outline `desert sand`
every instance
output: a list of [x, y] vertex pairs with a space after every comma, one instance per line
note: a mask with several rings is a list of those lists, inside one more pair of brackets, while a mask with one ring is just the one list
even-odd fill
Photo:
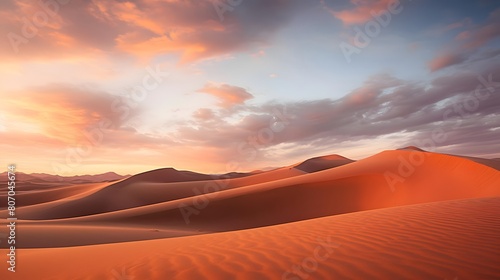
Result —
[[[403, 149], [385, 151], [357, 161], [337, 155], [318, 157], [273, 170], [248, 173], [233, 173], [217, 176], [167, 168], [99, 182], [88, 176], [85, 183], [50, 181], [26, 173], [29, 183], [17, 182], [17, 264], [15, 273], [7, 272], [7, 266], [0, 270], [0, 279], [284, 279], [500, 279], [500, 172], [496, 169], [499, 160], [470, 158], [427, 152], [414, 147]], [[0, 213], [3, 229], [8, 212], [3, 209]], [[6, 188], [0, 190], [0, 199], [6, 199]]]

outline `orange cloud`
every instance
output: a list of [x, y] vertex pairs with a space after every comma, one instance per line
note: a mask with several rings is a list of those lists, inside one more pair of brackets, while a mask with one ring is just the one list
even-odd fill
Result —
[[[171, 53], [179, 55], [181, 64], [255, 48], [263, 44], [277, 29], [286, 24], [288, 19], [292, 17], [294, 12], [299, 11], [298, 5], [287, 1], [271, 0], [250, 5], [243, 5], [226, 16], [224, 22], [220, 21], [215, 8], [211, 1], [158, 1], [154, 0], [124, 1], [95, 0], [91, 1], [69, 1], [66, 5], [59, 4], [55, 12], [42, 8], [38, 1], [20, 1], [7, 0], [0, 8], [0, 33], [4, 34], [15, 33], [15, 39], [10, 39], [4, 36], [0, 45], [0, 54], [12, 60], [28, 58], [42, 59], [92, 53], [103, 51], [107, 53], [117, 53], [124, 52], [142, 59], [149, 59], [157, 54]], [[23, 32], [25, 25], [33, 25], [33, 16], [39, 14], [46, 14], [48, 18], [47, 22], [36, 27], [33, 36], [28, 34], [28, 40]], [[247, 18], [260, 18], [249, 22]], [[29, 23], [24, 23], [24, 18], [28, 19]]]
[[95, 48], [81, 44], [74, 34], [65, 30], [66, 25], [71, 24], [67, 17], [70, 6], [82, 5], [75, 1], [61, 5], [65, 1], [19, 1], [5, 0], [0, 11], [0, 33], [4, 34], [0, 40], [0, 54], [4, 60], [35, 59], [47, 59], [74, 56], [83, 51], [89, 51]]
[[221, 107], [228, 108], [232, 107], [236, 105], [243, 104], [245, 101], [253, 98], [253, 95], [249, 93], [243, 88], [226, 84], [222, 84], [218, 85], [209, 83], [202, 88], [197, 91], [209, 94], [219, 99]]
[[114, 6], [113, 13], [116, 19], [130, 24], [136, 26], [138, 26], [151, 31], [157, 34], [161, 34], [165, 32], [165, 30], [161, 23], [161, 21], [157, 21], [151, 17], [145, 12], [140, 10], [134, 3], [129, 2], [125, 2], [119, 3], [106, 1]]
[[466, 59], [465, 57], [459, 54], [448, 53], [450, 54], [446, 54], [440, 55], [431, 60], [428, 64], [428, 68], [433, 72], [450, 66], [464, 62]]
[[396, 2], [393, 0], [351, 0], [351, 3], [355, 5], [355, 8], [340, 11], [336, 11], [331, 9], [328, 9], [331, 14], [340, 20], [346, 25], [361, 24], [370, 21], [373, 17], [372, 13], [377, 13], [388, 8], [388, 5], [393, 2]]
[[[73, 144], [79, 142], [85, 137], [83, 132], [90, 127], [98, 125], [102, 120], [106, 120], [111, 123], [110, 127], [118, 128], [125, 122], [125, 108], [119, 107], [119, 99], [106, 93], [96, 92], [74, 88], [59, 86], [51, 86], [17, 93], [11, 93], [12, 98], [4, 97], [3, 102], [0, 107], [8, 119], [15, 120], [15, 126], [6, 127], [7, 129], [17, 131], [22, 131], [26, 133], [38, 133], [67, 144]], [[130, 116], [133, 109], [128, 108]]]

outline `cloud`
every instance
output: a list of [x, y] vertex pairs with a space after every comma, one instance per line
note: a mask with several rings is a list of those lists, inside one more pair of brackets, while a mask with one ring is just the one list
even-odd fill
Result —
[[230, 108], [234, 106], [244, 104], [248, 100], [253, 98], [253, 95], [248, 92], [243, 88], [226, 84], [218, 84], [208, 83], [202, 88], [197, 91], [200, 92], [205, 93], [215, 97], [220, 100], [219, 105], [224, 108]]
[[193, 113], [193, 117], [197, 120], [206, 121], [213, 119], [217, 116], [215, 114], [211, 109], [207, 108], [201, 108], [199, 109]]
[[372, 13], [378, 13], [383, 10], [387, 9], [389, 4], [395, 1], [393, 0], [351, 0], [350, 2], [356, 6], [349, 9], [339, 11], [328, 8], [327, 9], [332, 15], [343, 22], [343, 24], [347, 25], [362, 24], [371, 20], [373, 17]]
[[20, 51], [16, 56], [6, 35], [0, 40], [5, 40], [0, 46], [0, 53], [8, 56], [9, 59], [30, 58], [38, 58], [42, 59], [75, 55], [82, 52], [90, 54], [117, 51], [145, 59], [161, 54], [174, 54], [179, 56], [181, 64], [247, 50], [253, 51], [267, 42], [272, 35], [289, 21], [305, 4], [300, 1], [267, 0], [245, 1], [240, 5], [224, 13], [224, 21], [220, 21], [216, 9], [211, 1], [161, 1], [149, 0], [119, 1], [95, 0], [91, 1], [75, 0], [63, 5], [59, 5], [56, 13], [48, 13], [35, 1], [15, 1], [7, 0], [0, 8], [0, 31], [4, 34], [11, 32], [23, 37], [24, 18], [29, 19], [31, 24], [34, 15], [40, 12], [49, 15], [47, 23], [36, 28], [36, 35], [15, 47]]
[[500, 28], [497, 27], [500, 25], [500, 9], [497, 9], [491, 12], [487, 20], [483, 25], [475, 26], [458, 34], [455, 39], [460, 43], [461, 43], [463, 48], [468, 49], [473, 49], [478, 48], [483, 46], [487, 43], [496, 38], [500, 37]]
[[[141, 166], [144, 170], [173, 165], [178, 168], [189, 168], [209, 172], [225, 172], [227, 163], [236, 160], [242, 169], [253, 169], [270, 163], [279, 164], [301, 159], [307, 153], [326, 154], [364, 145], [383, 145], [390, 148], [412, 145], [418, 146], [432, 138], [434, 131], [445, 131], [445, 140], [436, 143], [436, 150], [471, 155], [500, 156], [497, 141], [500, 131], [500, 126], [496, 120], [500, 117], [500, 99], [498, 83], [500, 76], [498, 56], [476, 72], [469, 71], [457, 72], [436, 78], [425, 84], [398, 79], [387, 74], [375, 75], [340, 99], [305, 100], [282, 103], [270, 102], [258, 105], [243, 104], [249, 94], [240, 87], [227, 85], [206, 85], [218, 91], [228, 89], [244, 94], [234, 99], [222, 94], [221, 102], [239, 106], [238, 110], [225, 114], [206, 108], [198, 109], [188, 123], [181, 123], [171, 132], [153, 135], [128, 127], [122, 112], [115, 112], [109, 107], [115, 97], [106, 93], [59, 85], [6, 95], [16, 98], [4, 98], [1, 108], [3, 119], [17, 121], [5, 123], [7, 130], [0, 133], [3, 149], [15, 151], [33, 151], [33, 162], [46, 162], [49, 158], [64, 166], [67, 148], [89, 150], [84, 168], [94, 168], [118, 166], [116, 170], [128, 173], [129, 164], [123, 164], [116, 157], [117, 153], [136, 163], [135, 168], [147, 158], [147, 163]], [[116, 121], [117, 126], [105, 131], [103, 143], [93, 146], [81, 132], [87, 128], [94, 126], [102, 117]], [[32, 150], [34, 146], [43, 147], [46, 151], [38, 153]], [[210, 166], [198, 163], [201, 155]], [[72, 169], [67, 172], [84, 173], [79, 169]], [[486, 86], [481, 83], [491, 80], [491, 84]]]
[[64, 85], [51, 85], [46, 87], [33, 88], [10, 94], [4, 96], [0, 107], [5, 115], [16, 121], [16, 125], [7, 128], [11, 130], [19, 130], [28, 133], [39, 133], [67, 144], [76, 143], [82, 140], [84, 136], [82, 132], [91, 127], [97, 126], [104, 120], [109, 123], [108, 129], [119, 129], [130, 118], [138, 113], [138, 109], [128, 105], [119, 97], [86, 88], [72, 87]]
[[447, 53], [442, 54], [435, 57], [430, 61], [428, 63], [428, 69], [432, 72], [455, 65], [461, 64], [466, 61], [475, 54], [477, 54], [480, 48], [484, 47], [489, 42], [500, 36], [500, 28], [497, 27], [500, 25], [500, 9], [497, 9], [490, 13], [488, 18], [482, 25], [472, 24], [470, 19], [467, 18], [462, 21], [448, 26], [443, 29], [446, 31], [457, 29], [462, 27], [466, 29], [457, 34], [452, 46], [447, 47]]
[[[177, 151], [178, 143], [168, 135], [153, 135], [138, 131], [129, 125], [141, 111], [141, 106], [129, 99], [86, 87], [77, 87], [58, 84], [2, 94], [2, 103], [0, 103], [0, 136], [2, 140], [0, 147], [4, 152], [4, 160], [0, 159], [4, 164], [8, 164], [5, 160], [12, 159], [27, 172], [39, 172], [56, 173], [61, 175], [84, 174], [102, 172], [103, 167], [108, 170], [113, 169], [124, 174], [137, 171], [142, 166], [156, 167], [164, 165], [165, 157], [173, 155], [181, 156]], [[146, 155], [148, 162], [142, 162]], [[127, 157], [127, 162], [122, 161]]]
[[[286, 24], [291, 17], [298, 11], [297, 1], [281, 1], [277, 0], [265, 1], [259, 1], [245, 2], [229, 11], [225, 12], [223, 23], [219, 20], [216, 9], [210, 1], [177, 1], [169, 2], [147, 1], [140, 7], [131, 7], [130, 11], [122, 10], [119, 17], [122, 21], [126, 19], [129, 25], [138, 26], [143, 28], [121, 35], [117, 38], [117, 47], [124, 51], [140, 55], [148, 55], [162, 53], [180, 53], [180, 62], [185, 63], [241, 51], [259, 47], [277, 30]], [[142, 10], [153, 23], [144, 22], [145, 17], [136, 10]]]
[[[206, 123], [180, 129], [177, 136], [189, 142], [219, 150], [219, 162], [229, 161], [236, 158], [245, 158], [250, 155], [237, 147], [242, 146], [258, 151], [260, 162], [270, 161], [276, 157], [275, 152], [286, 146], [282, 153], [294, 153], [296, 149], [308, 149], [313, 147], [317, 153], [330, 153], [332, 148], [336, 149], [370, 141], [380, 141], [381, 137], [392, 136], [393, 148], [411, 145], [419, 146], [429, 141], [435, 131], [444, 131], [447, 139], [434, 143], [437, 151], [443, 151], [453, 144], [453, 151], [462, 154], [474, 155], [476, 151], [484, 155], [499, 155], [498, 145], [491, 144], [500, 132], [500, 124], [495, 120], [500, 118], [500, 81], [500, 71], [496, 65], [500, 62], [496, 59], [478, 72], [465, 71], [453, 73], [433, 79], [427, 85], [412, 81], [404, 81], [385, 74], [372, 76], [365, 83], [342, 98], [336, 100], [328, 99], [279, 103], [268, 103], [257, 106], [245, 106], [237, 113], [243, 117], [230, 121], [221, 116], [216, 117], [210, 124]], [[280, 115], [285, 115], [288, 123], [284, 129], [272, 134], [268, 140], [263, 140], [263, 131], [269, 131], [278, 120]], [[485, 80], [490, 80], [492, 85], [482, 85]], [[486, 87], [495, 88], [496, 92], [490, 92]], [[477, 148], [484, 144], [487, 148]]]
[[468, 17], [459, 21], [453, 22], [449, 24], [436, 27], [433, 28], [425, 33], [432, 36], [442, 36], [449, 32], [471, 27], [472, 25], [472, 19]]
[[451, 54], [446, 54], [440, 55], [436, 57], [428, 63], [428, 65], [429, 69], [433, 72], [453, 65], [459, 64], [467, 60], [466, 56], [462, 54], [453, 54], [449, 53]]
[[100, 50], [111, 50], [114, 38], [119, 31], [105, 23], [96, 21], [87, 13], [87, 8], [91, 1], [28, 1], [21, 1], [5, 0], [11, 4], [0, 7], [0, 33], [7, 35], [0, 38], [0, 54], [7, 60], [33, 59], [41, 60], [79, 56], [83, 51], [87, 55], [95, 55]]

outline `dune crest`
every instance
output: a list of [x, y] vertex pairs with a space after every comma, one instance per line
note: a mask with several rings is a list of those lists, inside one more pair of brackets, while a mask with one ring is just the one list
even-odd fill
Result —
[[337, 167], [354, 162], [354, 161], [345, 157], [339, 155], [333, 154], [335, 155], [322, 156], [309, 159], [299, 164], [292, 166], [295, 168], [303, 171], [309, 173], [311, 173], [328, 169]]

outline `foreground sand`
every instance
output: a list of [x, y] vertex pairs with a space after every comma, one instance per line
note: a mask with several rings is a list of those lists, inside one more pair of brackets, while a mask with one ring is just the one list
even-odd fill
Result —
[[500, 197], [440, 202], [374, 210], [321, 218], [281, 225], [238, 231], [149, 241], [50, 249], [25, 249], [19, 251], [20, 267], [15, 278], [5, 272], [0, 272], [1, 279], [189, 279], [307, 279], [359, 279], [498, 279], [500, 275], [500, 239]]
[[[269, 171], [248, 174], [234, 173], [224, 179], [170, 168], [143, 173], [115, 182], [62, 185], [45, 183], [43, 189], [20, 185], [17, 195], [18, 207], [18, 266], [15, 274], [0, 268], [0, 279], [116, 279], [120, 280], [143, 279], [500, 279], [500, 172], [495, 168], [498, 162], [485, 159], [480, 160], [405, 149], [384, 152], [356, 162], [336, 155], [314, 158], [301, 163]], [[5, 191], [0, 190], [0, 199], [4, 199]], [[6, 220], [2, 218], [0, 222], [3, 229]], [[0, 211], [1, 218], [8, 213]]]

